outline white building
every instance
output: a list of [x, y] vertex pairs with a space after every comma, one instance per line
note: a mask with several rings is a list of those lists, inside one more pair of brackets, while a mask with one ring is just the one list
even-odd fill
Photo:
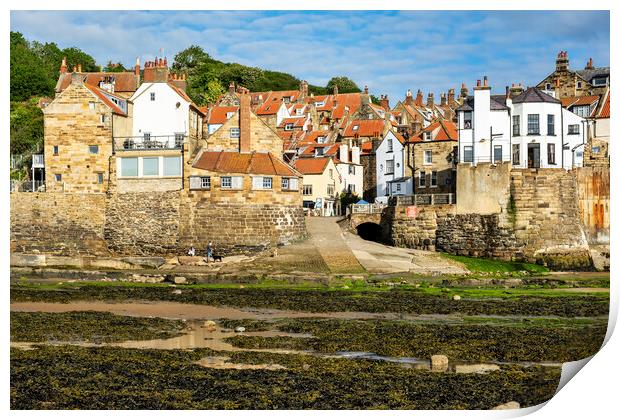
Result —
[[584, 119], [563, 108], [560, 101], [534, 87], [521, 92], [514, 89], [504, 95], [491, 95], [491, 89], [485, 76], [483, 85], [478, 81], [473, 97], [469, 97], [462, 106], [457, 109], [459, 136], [459, 162], [476, 164], [480, 162], [512, 162], [513, 167], [522, 168], [570, 168], [583, 165], [583, 144], [586, 140], [583, 128]]
[[360, 151], [359, 147], [355, 146], [350, 147], [346, 144], [340, 144], [338, 152], [338, 160], [336, 160], [336, 167], [341, 178], [341, 182], [342, 192], [355, 194], [361, 197], [363, 193], [363, 167], [360, 162]]
[[376, 178], [377, 182], [376, 197], [375, 201], [385, 203], [390, 195], [409, 195], [413, 194], [413, 186], [411, 176], [407, 176], [405, 157], [405, 140], [400, 134], [388, 131], [379, 145], [376, 150]]

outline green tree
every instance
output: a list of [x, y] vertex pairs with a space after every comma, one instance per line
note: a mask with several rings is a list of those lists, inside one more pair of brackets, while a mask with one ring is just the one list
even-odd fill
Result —
[[332, 77], [328, 82], [326, 86], [327, 89], [330, 93], [333, 92], [334, 86], [338, 86], [339, 93], [350, 93], [361, 92], [361, 89], [352, 80], [345, 76], [339, 76], [337, 77]]
[[11, 102], [10, 107], [10, 150], [12, 154], [21, 154], [41, 146], [43, 142], [43, 114], [38, 105], [38, 98], [34, 97], [29, 100], [22, 102]]
[[212, 60], [208, 53], [205, 52], [201, 46], [193, 45], [176, 54], [174, 58], [174, 62], [171, 68], [177, 72], [181, 71], [186, 73], [191, 71], [200, 65]]
[[17, 32], [11, 32], [10, 41], [10, 97], [11, 101], [22, 101], [36, 95], [52, 95], [54, 89], [55, 81], [51, 79], [46, 71], [44, 63], [38, 55], [31, 49], [29, 44], [22, 34]]
[[108, 61], [107, 65], [103, 68], [104, 73], [105, 72], [124, 72], [128, 71], [120, 62], [116, 63], [112, 63], [112, 61]]

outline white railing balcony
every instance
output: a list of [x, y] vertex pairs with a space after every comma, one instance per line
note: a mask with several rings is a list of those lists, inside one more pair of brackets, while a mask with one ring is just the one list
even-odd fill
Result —
[[389, 204], [395, 206], [425, 205], [435, 205], [456, 204], [456, 194], [452, 193], [438, 193], [434, 194], [426, 194], [404, 195], [393, 196], [389, 198]]
[[370, 214], [377, 213], [382, 213], [383, 209], [388, 206], [385, 204], [351, 204], [351, 213], [355, 214], [358, 213]]
[[187, 136], [179, 134], [174, 135], [156, 136], [150, 136], [114, 137], [114, 146], [116, 151], [139, 150], [167, 150], [182, 149], [184, 143]]
[[32, 168], [43, 168], [45, 167], [44, 156], [43, 154], [33, 154], [32, 157]]

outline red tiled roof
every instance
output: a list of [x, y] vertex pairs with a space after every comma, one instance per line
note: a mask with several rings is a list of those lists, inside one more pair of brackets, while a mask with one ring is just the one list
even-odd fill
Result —
[[293, 169], [271, 153], [262, 153], [258, 152], [244, 153], [228, 151], [210, 151], [208, 150], [201, 153], [193, 166], [195, 168], [213, 172], [265, 175], [292, 176], [299, 176]]
[[345, 111], [345, 107], [349, 106], [348, 107], [348, 115], [352, 115], [361, 105], [361, 93], [348, 93], [346, 94], [340, 94], [335, 97], [332, 96], [332, 108], [333, 106], [333, 100], [337, 100], [337, 106], [333, 110], [332, 117], [339, 119], [343, 118]]
[[[354, 137], [356, 134], [360, 137], [371, 137], [377, 135], [379, 136], [383, 134], [383, 132], [385, 125], [385, 120], [381, 119], [376, 119], [372, 120], [355, 120], [351, 121], [344, 131], [343, 137]], [[357, 130], [353, 130], [356, 125], [358, 128]]]
[[[94, 72], [90, 73], [82, 73], [86, 80], [84, 83], [94, 86], [98, 86], [101, 81], [106, 77], [114, 77], [115, 81], [114, 88], [115, 92], [135, 92], [139, 86], [139, 78], [132, 72], [120, 72], [116, 73], [110, 72]], [[61, 92], [65, 90], [71, 83], [72, 73], [64, 73], [59, 76], [57, 84], [56, 91]]]
[[282, 120], [278, 128], [285, 128], [286, 125], [290, 123], [291, 125], [292, 123], [294, 127], [303, 127], [306, 120], [307, 119], [302, 116], [297, 117], [287, 118], [286, 118]]
[[125, 116], [128, 114], [119, 107], [106, 96], [107, 95], [113, 96], [116, 98], [123, 101], [126, 99], [111, 94], [108, 92], [106, 92], [99, 88], [85, 83], [84, 86], [97, 96], [97, 97], [109, 107], [111, 108], [114, 113]]
[[599, 113], [598, 118], [610, 118], [610, 92], [608, 92], [607, 97], [604, 104]]
[[323, 157], [319, 158], [309, 158], [299, 159], [293, 162], [293, 166], [296, 170], [302, 174], [306, 175], [315, 174], [322, 174], [325, 170], [325, 169], [331, 158], [327, 157]]
[[314, 156], [316, 148], [323, 149], [323, 155], [328, 156], [335, 155], [338, 150], [339, 144], [335, 144], [314, 144], [306, 147], [301, 154], [301, 155], [306, 157], [310, 156]]
[[323, 136], [327, 137], [329, 132], [325, 130], [315, 130], [313, 131], [307, 132], [301, 141], [304, 144], [312, 144], [316, 143], [318, 137]]
[[299, 90], [293, 90], [291, 91], [275, 91], [268, 93], [268, 94], [264, 102], [256, 111], [256, 115], [271, 115], [276, 114], [278, 110], [283, 102], [283, 97], [287, 96], [291, 96], [291, 102], [295, 101], [299, 95]]
[[599, 99], [599, 95], [592, 95], [588, 96], [574, 97], [569, 97], [561, 99], [562, 105], [564, 107], [568, 107], [580, 105], [590, 105], [594, 103]]
[[423, 138], [422, 134], [426, 132], [430, 132], [432, 141], [458, 141], [458, 132], [455, 124], [451, 121], [445, 120], [441, 120], [433, 123], [411, 137], [410, 141], [415, 142], [422, 142]]
[[223, 106], [215, 106], [211, 108], [208, 120], [208, 124], [224, 124], [228, 119], [227, 114], [230, 112], [236, 113], [239, 107], [237, 106], [231, 106], [227, 107]]
[[372, 152], [372, 143], [370, 142], [366, 142], [362, 144], [361, 149], [361, 154], [368, 154]]

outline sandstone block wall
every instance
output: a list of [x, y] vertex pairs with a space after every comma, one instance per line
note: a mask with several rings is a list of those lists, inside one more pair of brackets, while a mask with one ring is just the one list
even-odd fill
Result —
[[105, 219], [106, 194], [28, 193], [12, 193], [10, 197], [11, 251], [18, 252], [33, 252], [34, 250], [55, 255], [75, 255], [80, 254], [103, 255], [108, 255], [107, 245], [103, 236], [103, 231]]
[[438, 205], [436, 206], [417, 206], [417, 214], [414, 218], [407, 215], [407, 206], [389, 207], [386, 211], [390, 216], [390, 241], [394, 246], [419, 249], [430, 249], [432, 250], [436, 248], [436, 235], [438, 227], [438, 221], [443, 219], [446, 215], [454, 213], [455, 209], [454, 205]]
[[609, 167], [587, 167], [575, 169], [575, 172], [577, 185], [578, 199], [581, 221], [584, 227], [589, 244], [600, 244], [607, 245], [610, 241], [610, 171]]

